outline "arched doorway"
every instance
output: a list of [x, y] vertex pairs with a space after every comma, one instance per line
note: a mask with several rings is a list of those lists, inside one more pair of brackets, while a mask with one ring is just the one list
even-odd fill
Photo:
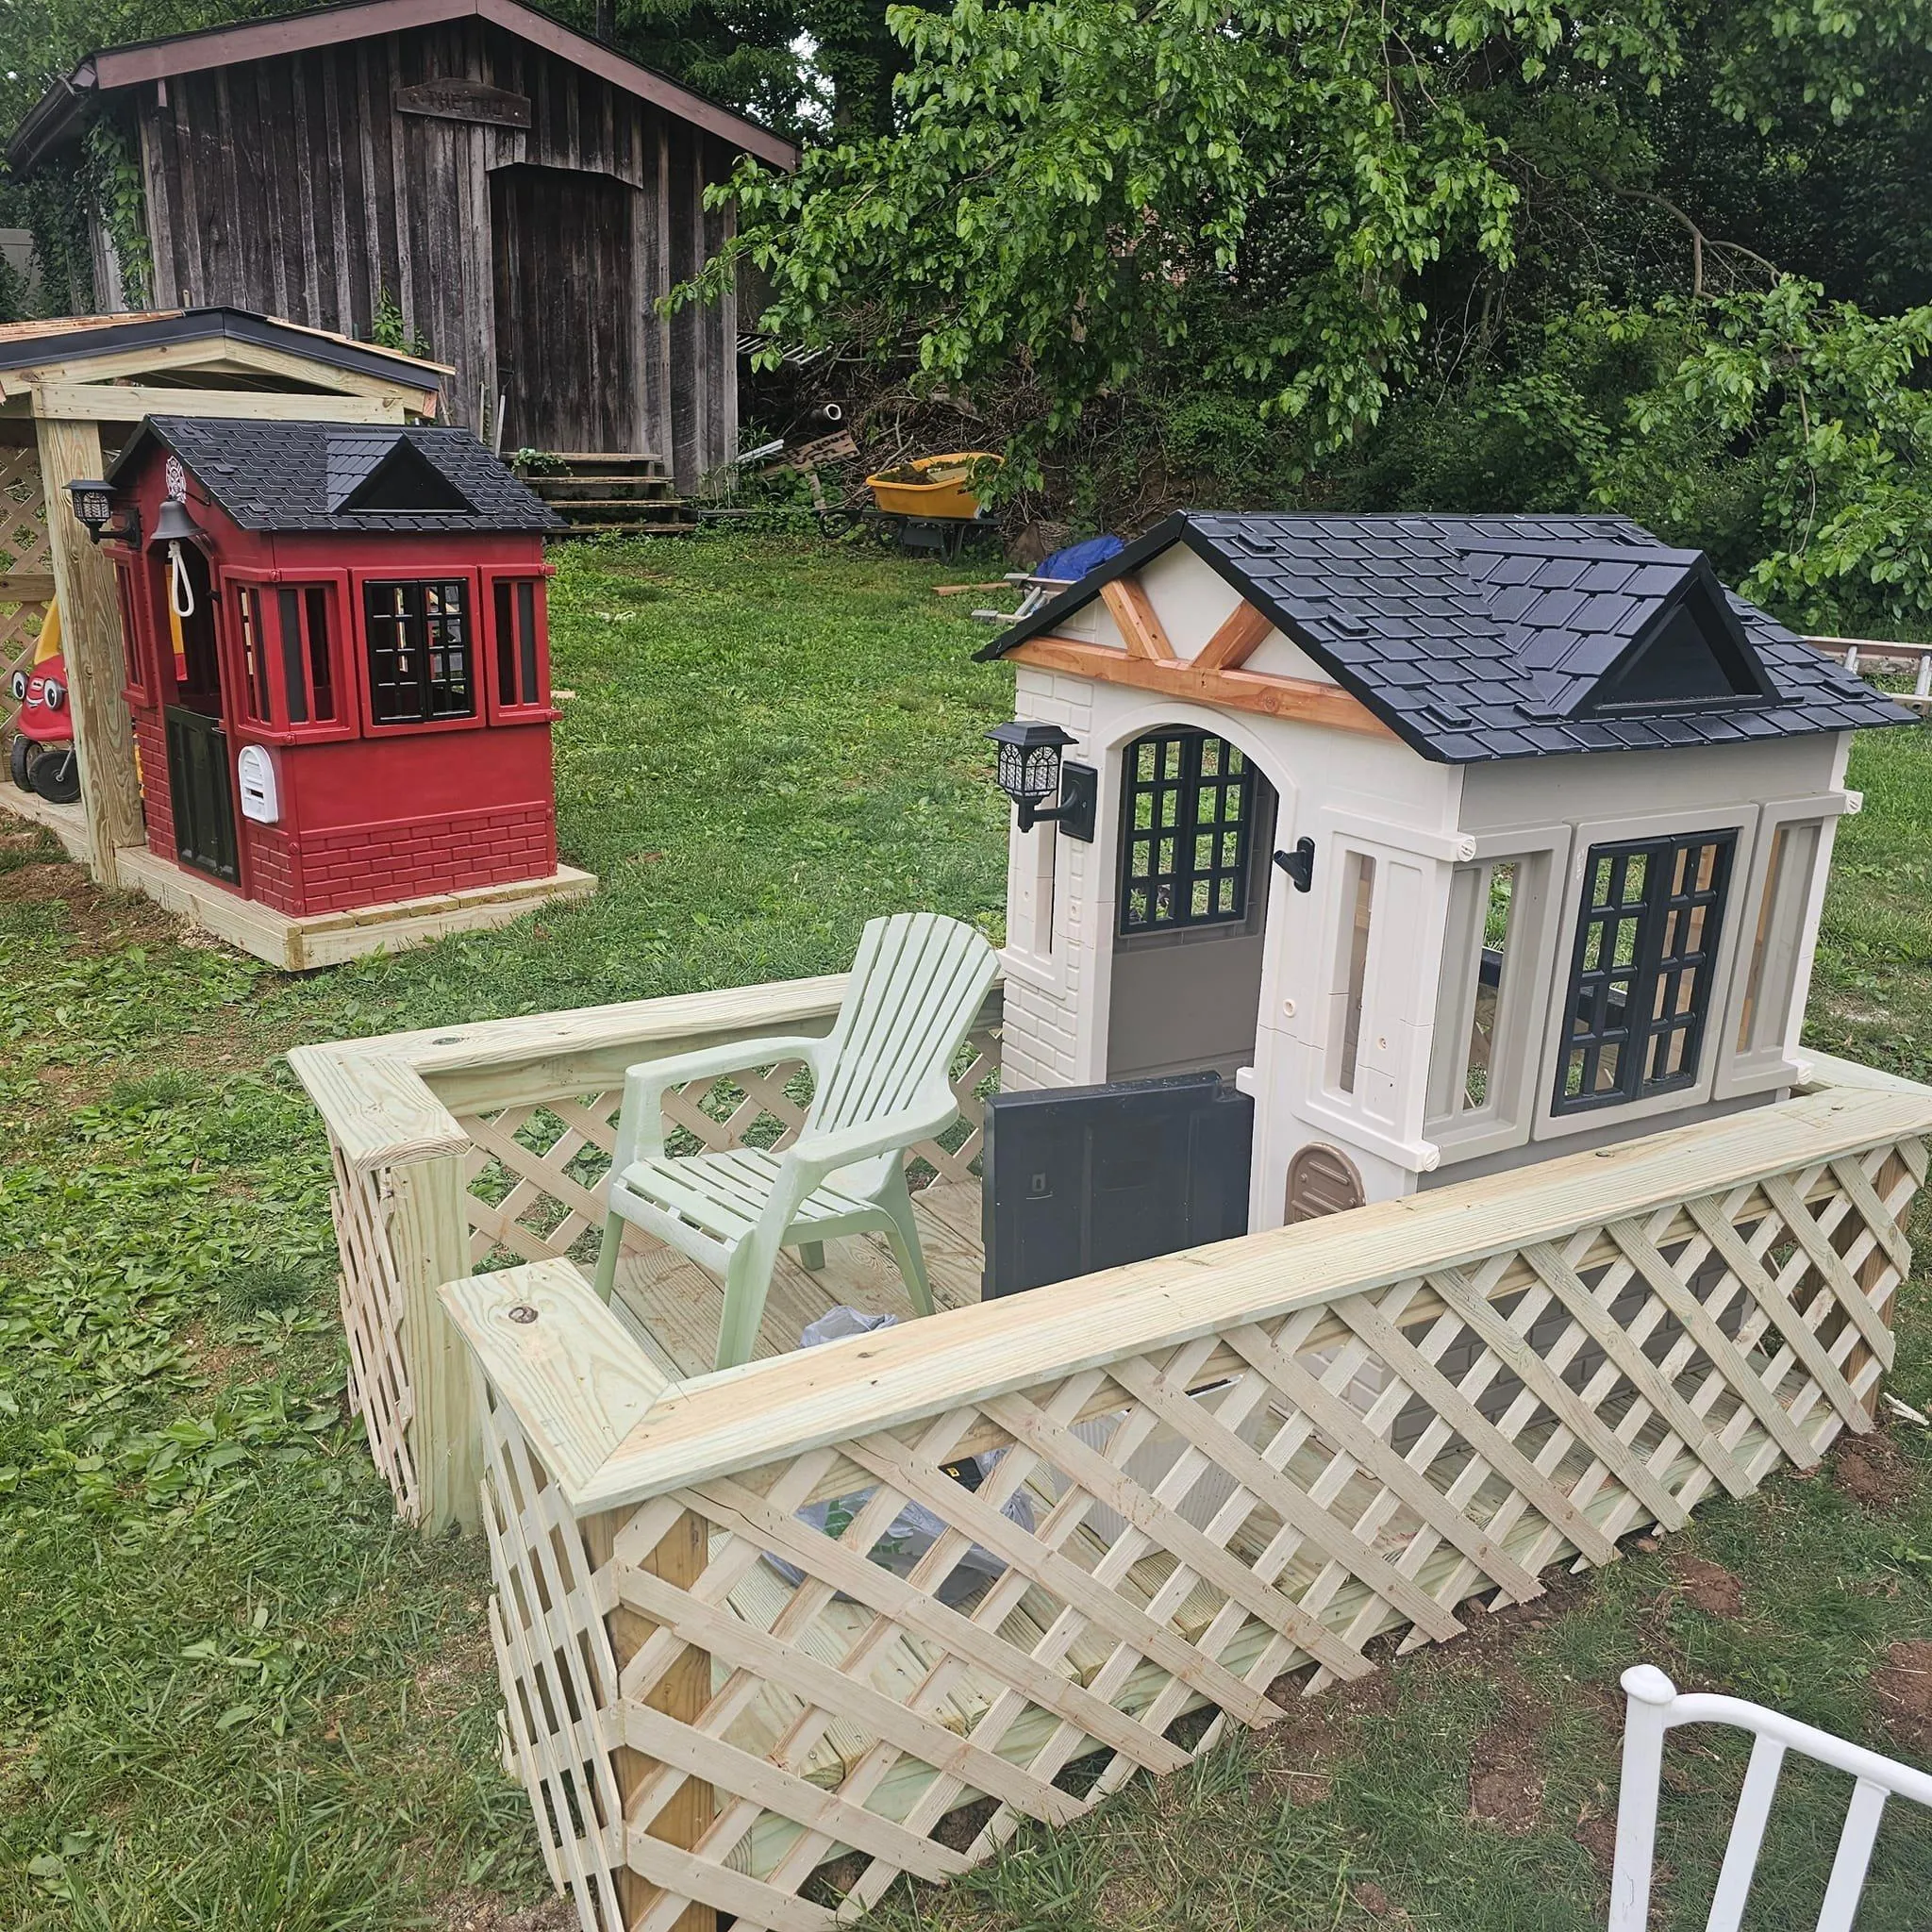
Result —
[[1123, 748], [1106, 1078], [1117, 1081], [1210, 1069], [1227, 1076], [1253, 1063], [1257, 1029], [1276, 806], [1274, 788], [1239, 745], [1202, 728], [1171, 724], [1147, 732]]

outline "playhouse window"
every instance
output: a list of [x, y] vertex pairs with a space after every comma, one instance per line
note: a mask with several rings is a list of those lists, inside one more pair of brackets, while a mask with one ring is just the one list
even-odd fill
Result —
[[336, 723], [339, 714], [331, 648], [330, 592], [327, 585], [284, 586], [277, 592], [280, 632], [280, 670], [288, 724], [295, 726]]
[[247, 718], [259, 724], [273, 724], [275, 721], [269, 676], [268, 641], [264, 626], [263, 601], [260, 591], [253, 585], [240, 584], [232, 586], [242, 674], [243, 694]]
[[147, 649], [143, 578], [132, 557], [115, 557], [124, 651], [124, 697], [136, 706], [146, 706], [154, 702], [153, 675]]
[[1558, 1115], [1618, 1104], [1695, 1084], [1737, 834], [1728, 830], [1593, 846], [1589, 855], [1566, 1004], [1569, 1030], [1551, 1107]]
[[543, 673], [544, 590], [541, 578], [503, 576], [489, 579], [493, 660], [493, 709], [498, 712], [521, 709], [547, 711], [548, 698]]
[[1349, 855], [1344, 898], [1344, 922], [1341, 942], [1339, 1025], [1336, 1037], [1336, 1084], [1343, 1093], [1354, 1093], [1357, 1088], [1361, 1026], [1367, 985], [1369, 952], [1375, 885], [1376, 861], [1372, 856], [1360, 853]]
[[1750, 950], [1736, 1041], [1739, 1057], [1759, 1054], [1781, 1056], [1797, 991], [1807, 931], [1806, 911], [1824, 838], [1823, 821], [1789, 821], [1777, 825], [1773, 834]]
[[1252, 769], [1241, 750], [1220, 738], [1191, 729], [1153, 732], [1131, 744], [1125, 752], [1118, 922], [1122, 935], [1216, 924], [1239, 924], [1246, 919], [1250, 841], [1254, 791]]
[[467, 582], [460, 578], [369, 582], [364, 586], [371, 712], [375, 724], [414, 724], [475, 716], [476, 708]]

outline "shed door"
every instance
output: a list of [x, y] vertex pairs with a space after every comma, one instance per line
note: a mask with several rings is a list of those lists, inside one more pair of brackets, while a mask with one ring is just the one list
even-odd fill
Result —
[[644, 411], [640, 349], [643, 309], [636, 274], [635, 222], [638, 191], [604, 174], [516, 164], [490, 174], [498, 383], [506, 404], [503, 447], [584, 452], [641, 452]]

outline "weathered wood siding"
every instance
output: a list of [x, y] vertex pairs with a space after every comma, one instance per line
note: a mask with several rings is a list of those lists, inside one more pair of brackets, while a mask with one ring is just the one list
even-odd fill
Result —
[[[547, 422], [518, 398], [600, 391], [591, 420], [631, 424], [625, 446], [672, 458], [684, 488], [736, 448], [735, 300], [660, 318], [654, 300], [699, 267], [728, 233], [728, 216], [703, 210], [704, 186], [727, 175], [735, 156], [726, 142], [481, 21], [471, 19], [179, 77], [140, 90], [139, 114], [158, 304], [231, 304], [366, 338], [385, 297], [398, 307], [407, 328], [457, 371], [446, 401], [449, 419], [492, 433], [500, 387], [513, 391], [509, 413], [516, 440], [566, 448], [582, 409]], [[499, 338], [491, 174], [529, 166], [608, 177], [629, 188], [634, 228], [626, 247], [593, 254], [604, 222], [568, 222], [551, 238], [552, 262], [522, 262], [518, 274], [550, 280], [557, 304], [582, 322], [541, 331], [536, 350]], [[396, 90], [441, 78], [475, 81], [528, 96], [528, 130], [396, 111]], [[608, 322], [592, 319], [611, 299], [614, 274], [630, 289], [620, 304], [632, 344], [613, 357]], [[627, 409], [603, 392], [614, 376], [634, 392]], [[525, 200], [504, 182], [494, 197], [498, 208]], [[590, 182], [586, 198], [613, 199], [600, 182]], [[519, 367], [534, 352], [545, 358], [542, 371]]]

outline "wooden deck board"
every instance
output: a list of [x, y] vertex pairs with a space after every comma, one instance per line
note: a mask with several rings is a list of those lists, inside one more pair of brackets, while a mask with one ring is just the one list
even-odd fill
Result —
[[[616, 1295], [624, 1318], [657, 1362], [680, 1377], [708, 1374], [714, 1365], [724, 1294], [719, 1279], [694, 1262], [633, 1229], [618, 1270]], [[786, 1250], [774, 1274], [755, 1356], [758, 1359], [794, 1351], [804, 1326], [841, 1305], [909, 1318], [911, 1310], [903, 1284], [882, 1239], [865, 1236], [826, 1242], [824, 1270], [815, 1274], [804, 1269], [795, 1251]], [[977, 1241], [978, 1189], [968, 1183], [939, 1181], [914, 1197], [923, 1247], [937, 1306], [947, 1309], [978, 1301], [983, 1256]]]

